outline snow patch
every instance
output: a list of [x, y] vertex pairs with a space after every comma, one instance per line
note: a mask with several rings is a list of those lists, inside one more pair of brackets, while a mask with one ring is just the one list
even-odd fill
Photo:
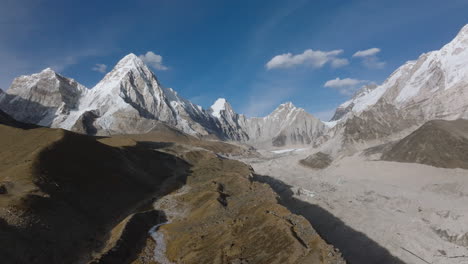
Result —
[[328, 128], [332, 128], [335, 127], [339, 120], [335, 120], [337, 121], [330, 121], [326, 122], [322, 121], [322, 123], [324, 123]]
[[308, 148], [295, 148], [293, 149], [287, 149], [277, 150], [271, 151], [272, 153], [279, 154], [285, 153], [289, 152], [302, 151], [306, 150]]
[[220, 98], [215, 101], [215, 102], [211, 107], [212, 112], [211, 114], [216, 117], [219, 118], [220, 118], [220, 112], [224, 110], [226, 110], [226, 99], [222, 98]]

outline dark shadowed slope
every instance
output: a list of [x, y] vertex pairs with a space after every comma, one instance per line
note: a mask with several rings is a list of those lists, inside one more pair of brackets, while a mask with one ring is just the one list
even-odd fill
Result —
[[88, 260], [105, 245], [108, 233], [115, 225], [150, 201], [159, 192], [166, 194], [170, 189], [161, 190], [162, 183], [173, 176], [178, 176], [182, 185], [188, 168], [187, 163], [171, 155], [138, 146], [117, 148], [100, 143], [93, 138], [57, 129], [42, 128], [26, 130], [0, 125], [0, 184], [3, 190], [0, 197], [0, 255], [3, 263], [74, 263]]
[[[315, 263], [319, 264], [344, 263], [340, 255], [332, 246], [325, 243], [304, 218], [293, 214], [277, 203], [275, 193], [265, 185], [251, 181], [252, 170], [249, 166], [240, 162], [223, 158], [214, 153], [217, 147], [226, 152], [234, 150], [226, 144], [176, 139], [185, 135], [171, 135], [171, 131], [156, 135], [108, 138], [95, 138], [58, 129], [43, 128], [21, 129], [0, 124], [0, 259], [2, 263], [110, 263], [155, 264], [154, 249], [157, 244], [148, 234], [151, 227], [164, 222], [174, 208], [160, 208], [151, 206], [153, 201], [173, 201], [185, 208], [183, 217], [172, 219], [172, 223], [161, 228], [166, 236], [167, 256], [173, 263], [276, 263], [287, 264]], [[183, 196], [175, 197], [171, 193], [185, 184], [188, 190]], [[211, 152], [202, 148], [204, 143]], [[163, 142], [157, 142], [158, 136]]]
[[440, 120], [429, 121], [408, 136], [399, 141], [388, 150], [383, 153], [382, 158], [383, 160], [403, 162], [419, 163], [444, 168], [463, 168], [468, 169], [468, 120], [461, 120], [448, 121]]
[[0, 111], [0, 124], [3, 125], [19, 128], [27, 129], [31, 128], [35, 128], [39, 127], [37, 125], [29, 124], [24, 123], [17, 121], [7, 114], [1, 110]]
[[343, 256], [349, 264], [405, 264], [402, 260], [392, 255], [389, 251], [367, 236], [367, 235], [352, 228], [328, 211], [317, 205], [306, 202], [295, 197], [290, 185], [285, 183], [280, 180], [264, 175], [255, 175], [253, 180], [268, 184], [279, 196], [279, 202], [295, 214], [303, 216], [311, 223], [313, 227], [324, 240], [332, 244], [339, 249]]

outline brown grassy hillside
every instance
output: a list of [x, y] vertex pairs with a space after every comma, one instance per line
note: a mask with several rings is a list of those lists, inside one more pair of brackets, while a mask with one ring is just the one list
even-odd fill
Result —
[[103, 245], [107, 231], [124, 218], [152, 199], [158, 191], [167, 191], [159, 188], [163, 181], [173, 176], [179, 176], [181, 183], [189, 164], [173, 156], [139, 146], [117, 148], [103, 144], [90, 137], [56, 129], [43, 128], [26, 130], [0, 125], [0, 184], [4, 190], [0, 197], [0, 254], [4, 263], [72, 263], [80, 259], [89, 259], [91, 252], [97, 250]]
[[[304, 218], [294, 215], [277, 203], [277, 195], [266, 185], [251, 180], [252, 168], [240, 162], [222, 158], [213, 152], [233, 154], [249, 153], [250, 149], [215, 141], [204, 141], [169, 130], [161, 130], [148, 135], [119, 136], [110, 138], [95, 138], [58, 129], [13, 127], [0, 124], [0, 263], [115, 263], [156, 264], [153, 253], [157, 243], [147, 234], [150, 228], [170, 217], [174, 207], [152, 207], [153, 202], [171, 200], [184, 209], [185, 214], [161, 229], [167, 236], [167, 256], [175, 263], [343, 263], [341, 257], [321, 239]], [[174, 192], [184, 185], [188, 191], [174, 199]]]
[[430, 121], [426, 123], [418, 129], [392, 146], [389, 150], [385, 151], [382, 156], [383, 160], [403, 162], [408, 162], [425, 164], [437, 167], [448, 168], [461, 168], [468, 169], [468, 120], [463, 120], [458, 120], [450, 121], [438, 120]]

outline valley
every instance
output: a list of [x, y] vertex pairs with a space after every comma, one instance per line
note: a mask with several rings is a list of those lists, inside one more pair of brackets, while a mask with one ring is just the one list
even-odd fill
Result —
[[[104, 77], [91, 89], [48, 67], [38, 73], [16, 77], [7, 91], [0, 90], [0, 263], [153, 264], [205, 264], [303, 264], [375, 264], [467, 264], [468, 260], [468, 27], [466, 23], [455, 36], [438, 50], [430, 51], [398, 67], [380, 84], [357, 80], [362, 87], [346, 95], [348, 100], [337, 107], [329, 121], [324, 121], [286, 100], [264, 117], [252, 117], [236, 112], [226, 98], [218, 98], [212, 106], [206, 109], [181, 96], [177, 91], [162, 85], [153, 70], [167, 70], [160, 55], [148, 53], [143, 56], [130, 53], [120, 58], [111, 70], [103, 69]], [[276, 56], [263, 67], [292, 67], [308, 56], [324, 58], [317, 68], [329, 63], [333, 70], [350, 62], [340, 57], [344, 50], [324, 52], [307, 50], [301, 55], [284, 54]], [[379, 48], [354, 53], [351, 58], [358, 59], [366, 53], [378, 54]], [[375, 56], [363, 63], [379, 62]], [[335, 78], [332, 82], [353, 80]]]
[[465, 169], [446, 169], [416, 164], [381, 161], [361, 153], [344, 158], [324, 169], [312, 169], [301, 165], [298, 161], [308, 156], [307, 151], [278, 154], [263, 152], [262, 158], [242, 159], [254, 168], [255, 172], [265, 178], [282, 198], [282, 204], [294, 212], [307, 218], [320, 235], [328, 242], [339, 248], [345, 259], [352, 263], [425, 263], [419, 257], [430, 263], [467, 263], [467, 230], [468, 174]]

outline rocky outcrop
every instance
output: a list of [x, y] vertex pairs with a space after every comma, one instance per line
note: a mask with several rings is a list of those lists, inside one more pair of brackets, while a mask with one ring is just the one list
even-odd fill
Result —
[[397, 142], [389, 149], [384, 152], [382, 156], [383, 160], [403, 162], [418, 163], [439, 167], [448, 168], [463, 168], [468, 169], [468, 120], [457, 120], [453, 121], [435, 120], [426, 123], [409, 135]]
[[315, 169], [323, 169], [329, 166], [332, 162], [333, 161], [330, 155], [321, 152], [317, 152], [317, 153], [311, 155], [302, 160], [299, 161], [299, 163], [305, 166]]
[[240, 115], [235, 112], [230, 104], [223, 98], [218, 98], [215, 102], [210, 108], [211, 115], [215, 117], [218, 121], [220, 125], [220, 129], [221, 133], [225, 135], [227, 139], [237, 141], [247, 142], [250, 138], [245, 129], [246, 119], [245, 115]]
[[324, 134], [327, 128], [323, 122], [306, 112], [304, 109], [295, 107], [291, 102], [282, 104], [268, 116], [261, 118], [250, 118], [245, 121], [245, 129], [250, 138], [249, 143], [256, 145], [261, 145], [281, 147], [287, 145], [308, 145], [313, 143], [320, 136]]
[[60, 75], [48, 68], [39, 73], [28, 76], [22, 76], [15, 79], [7, 92], [0, 94], [0, 108], [5, 112], [17, 120], [22, 122], [54, 127], [59, 125], [56, 121], [66, 117], [72, 111], [77, 109], [81, 99], [87, 92], [86, 88], [72, 79], [67, 78]]
[[358, 91], [356, 93], [351, 99], [342, 104], [336, 109], [334, 114], [330, 121], [336, 121], [341, 119], [347, 115], [348, 113], [352, 111], [355, 105], [359, 100], [361, 98], [365, 96], [378, 87], [376, 84], [368, 84], [370, 85], [365, 85]]
[[4, 112], [0, 110], [0, 125], [4, 125], [18, 128], [27, 129], [32, 128], [36, 128], [39, 126], [32, 124], [28, 124], [17, 121], [13, 118]]

